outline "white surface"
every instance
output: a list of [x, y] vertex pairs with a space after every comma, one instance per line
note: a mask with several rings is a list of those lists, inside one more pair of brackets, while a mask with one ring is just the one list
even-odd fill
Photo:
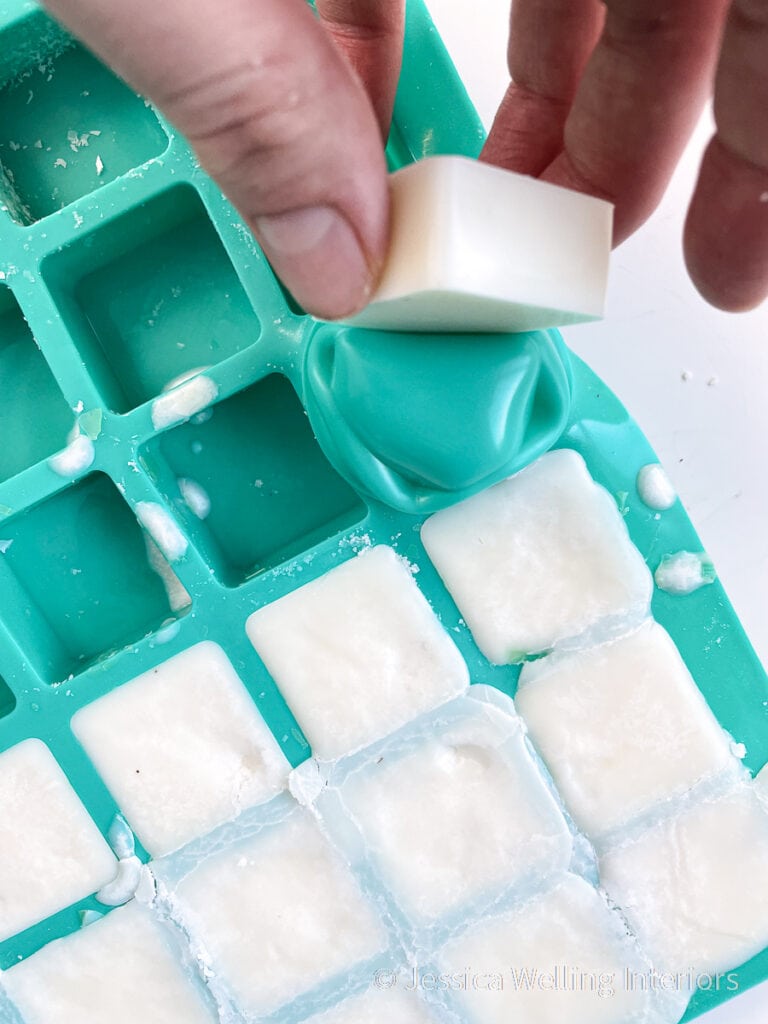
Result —
[[548, 453], [511, 478], [433, 516], [423, 525], [421, 540], [486, 657], [497, 665], [519, 660], [522, 654], [545, 651], [561, 640], [578, 637], [604, 621], [638, 621], [647, 611], [653, 585], [646, 565], [629, 538], [625, 524], [614, 499], [591, 479], [581, 455], [567, 449]]
[[702, 779], [736, 763], [730, 752], [730, 739], [713, 716], [667, 632], [650, 621], [628, 636], [585, 651], [551, 656], [524, 666], [515, 703], [577, 824], [593, 837], [622, 825], [662, 801], [685, 792]]
[[600, 857], [600, 877], [607, 894], [619, 905], [659, 970], [718, 974], [740, 965], [768, 945], [768, 812], [749, 786], [743, 785], [724, 797], [693, 804], [689, 809]]
[[0, 754], [0, 942], [94, 892], [113, 878], [117, 869], [117, 861], [47, 747], [38, 739], [29, 739]]
[[25, 1024], [104, 1024], [214, 1024], [214, 1017], [183, 972], [163, 933], [147, 912], [133, 904], [115, 911], [83, 929], [49, 945], [3, 975], [2, 981], [23, 1015]]
[[250, 639], [286, 699], [312, 747], [313, 756], [329, 760], [350, 753], [390, 733], [410, 719], [460, 693], [469, 683], [467, 667], [407, 569], [391, 548], [380, 546], [366, 551], [250, 616], [246, 628]]
[[[717, 568], [720, 577], [764, 665], [768, 664], [768, 541], [765, 510], [768, 505], [766, 458], [768, 427], [768, 305], [744, 315], [725, 314], [708, 306], [691, 285], [684, 267], [681, 242], [683, 221], [703, 150], [713, 128], [709, 112], [702, 119], [658, 210], [643, 228], [615, 252], [612, 263], [605, 322], [565, 330], [566, 341], [600, 374], [626, 404], [656, 449]], [[475, 0], [470, 13], [462, 0], [427, 0], [428, 6], [487, 129], [509, 81], [506, 65], [509, 0]], [[701, 1024], [763, 1024], [768, 1014], [768, 982], [701, 1018]]]
[[[487, 982], [458, 994], [473, 1024], [508, 1024], [512, 1021], [528, 1021], [543, 1024], [620, 1024], [640, 1017], [648, 997], [622, 984], [625, 969], [642, 972], [644, 965], [632, 942], [628, 941], [620, 917], [610, 910], [598, 892], [581, 879], [569, 874], [548, 892], [519, 909], [481, 921], [445, 947], [439, 956], [440, 970], [452, 974], [469, 969], [475, 975], [500, 975], [504, 989], [494, 991]], [[559, 985], [537, 984], [542, 975], [553, 975], [559, 970]], [[524, 980], [515, 988], [514, 977], [530, 979], [529, 991]], [[577, 981], [583, 975], [593, 975], [593, 983]]]
[[394, 989], [386, 990], [373, 989], [363, 995], [352, 998], [347, 1002], [321, 1015], [312, 1017], [304, 1024], [437, 1024], [437, 1018], [430, 1013], [428, 1008], [415, 993], [408, 993]]
[[199, 940], [216, 975], [227, 984], [246, 1013], [261, 1016], [326, 980], [383, 951], [387, 941], [385, 933], [346, 865], [332, 850], [314, 822], [300, 810], [281, 823], [208, 859], [179, 884], [176, 895], [194, 942]]
[[348, 322], [371, 328], [405, 330], [507, 332], [559, 326], [597, 319], [603, 314], [609, 262], [613, 209], [609, 203], [465, 158], [444, 156], [424, 159], [391, 175], [392, 212], [390, 249], [380, 282], [368, 306]]
[[289, 766], [224, 652], [214, 643], [204, 641], [173, 657], [82, 709], [73, 717], [72, 728], [149, 854], [160, 857], [280, 791], [286, 783]]
[[428, 920], [476, 901], [480, 896], [491, 897], [516, 884], [564, 871], [571, 858], [572, 840], [562, 814], [528, 753], [518, 719], [496, 707], [477, 705], [462, 722], [441, 731], [398, 759], [387, 755], [352, 776], [341, 788], [342, 798], [357, 821], [389, 888], [411, 918]]

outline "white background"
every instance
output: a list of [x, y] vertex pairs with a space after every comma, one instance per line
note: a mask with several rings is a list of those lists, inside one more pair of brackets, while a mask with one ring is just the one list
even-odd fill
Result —
[[[728, 315], [714, 310], [701, 299], [687, 278], [681, 252], [682, 226], [702, 150], [712, 130], [709, 113], [701, 121], [661, 205], [649, 222], [614, 253], [606, 317], [602, 323], [577, 327], [566, 332], [567, 341], [617, 393], [657, 450], [764, 665], [768, 665], [768, 528], [765, 512], [768, 502], [768, 305], [750, 314]], [[427, 0], [436, 23], [487, 129], [507, 84], [506, 55], [508, 0]], [[764, 1024], [768, 1015], [768, 982], [700, 1019], [703, 1024]]]

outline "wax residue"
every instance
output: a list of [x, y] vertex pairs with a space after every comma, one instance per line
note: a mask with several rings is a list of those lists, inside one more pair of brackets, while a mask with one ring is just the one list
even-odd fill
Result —
[[95, 454], [93, 442], [87, 436], [78, 434], [69, 443], [66, 448], [48, 460], [49, 467], [60, 476], [67, 477], [74, 477], [89, 468], [93, 461]]
[[209, 495], [203, 487], [196, 481], [190, 478], [179, 478], [178, 481], [179, 490], [185, 503], [197, 518], [203, 520], [209, 515], [211, 508], [211, 503]]
[[137, 504], [135, 511], [140, 523], [144, 527], [167, 560], [172, 562], [182, 558], [187, 551], [188, 543], [183, 534], [166, 509], [156, 502], [142, 501]]
[[[149, 566], [160, 578], [164, 586], [171, 611], [176, 612], [188, 607], [192, 602], [189, 594], [173, 571], [156, 544], [150, 536], [145, 535], [145, 543]], [[178, 627], [178, 621], [174, 624]]]
[[716, 572], [713, 564], [705, 552], [695, 552], [681, 551], [663, 557], [654, 575], [656, 585], [662, 590], [675, 595], [683, 595], [691, 593], [703, 586], [713, 583], [716, 578]]
[[652, 509], [659, 511], [665, 511], [672, 507], [677, 499], [676, 492], [666, 472], [659, 463], [644, 465], [638, 472], [636, 483], [638, 494], [645, 505]]
[[152, 422], [155, 429], [161, 429], [173, 424], [183, 422], [206, 408], [218, 396], [218, 388], [214, 381], [203, 374], [179, 384], [157, 398], [152, 405]]
[[137, 856], [129, 856], [118, 861], [115, 878], [96, 893], [96, 898], [102, 905], [115, 907], [123, 905], [133, 898], [140, 883], [143, 865]]

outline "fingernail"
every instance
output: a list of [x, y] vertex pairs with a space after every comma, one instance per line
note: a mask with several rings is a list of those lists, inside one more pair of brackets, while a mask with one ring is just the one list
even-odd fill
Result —
[[345, 217], [333, 207], [322, 205], [302, 208], [277, 215], [261, 216], [255, 220], [254, 229], [275, 271], [300, 305], [309, 312], [327, 319], [339, 318], [356, 311], [364, 305], [371, 291], [372, 274], [355, 232]]

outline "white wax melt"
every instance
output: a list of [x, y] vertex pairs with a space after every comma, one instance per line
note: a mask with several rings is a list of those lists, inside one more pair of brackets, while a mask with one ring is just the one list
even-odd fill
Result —
[[[303, 1024], [437, 1024], [438, 1018], [414, 992], [393, 989], [375, 988], [362, 995], [350, 998], [332, 1009], [309, 1019]], [[387, 983], [397, 976], [385, 972], [380, 975], [380, 983]], [[407, 985], [409, 980], [407, 976], [401, 980], [403, 985]]]
[[146, 849], [154, 856], [161, 856], [236, 816], [243, 809], [268, 799], [285, 786], [289, 767], [243, 685], [223, 651], [215, 644], [206, 641], [186, 650], [80, 710], [71, 721], [73, 729]]
[[647, 992], [632, 990], [625, 982], [625, 971], [641, 973], [646, 965], [626, 931], [620, 918], [591, 886], [581, 879], [568, 874], [555, 888], [515, 910], [483, 920], [444, 947], [439, 957], [440, 970], [446, 975], [467, 976], [466, 984], [459, 987], [459, 997], [472, 1024], [508, 1024], [512, 1021], [542, 1024], [615, 1024], [648, 1019], [643, 1015], [651, 1003]]
[[736, 763], [730, 752], [730, 739], [713, 716], [667, 632], [650, 620], [628, 636], [579, 652], [552, 656], [524, 665], [515, 702], [575, 821], [592, 837], [623, 824], [661, 801], [685, 792], [702, 779]]
[[493, 663], [502, 664], [518, 659], [522, 654], [549, 650], [558, 640], [577, 636], [604, 619], [616, 620], [644, 615], [650, 602], [653, 581], [641, 556], [631, 542], [623, 520], [611, 495], [593, 482], [580, 455], [570, 449], [548, 453], [516, 475], [428, 519], [422, 529], [422, 541], [467, 622], [480, 649]]
[[3, 975], [2, 983], [27, 1024], [135, 1024], [140, 1021], [150, 1024], [214, 1024], [218, 1019], [191, 980], [186, 977], [175, 952], [160, 927], [142, 907], [133, 904], [115, 911], [85, 928], [47, 946]]
[[511, 332], [547, 328], [596, 319], [603, 315], [612, 233], [612, 205], [604, 201], [464, 157], [440, 156], [421, 160], [393, 174], [390, 179], [392, 203], [390, 247], [380, 281], [367, 307], [347, 322], [360, 326], [390, 330], [470, 332]]
[[117, 861], [47, 747], [39, 740], [29, 739], [0, 754], [0, 942], [89, 895], [111, 881], [117, 871]]
[[291, 708], [318, 758], [332, 759], [351, 752], [381, 738], [420, 713], [446, 701], [464, 689], [469, 681], [465, 664], [408, 571], [392, 549], [381, 545], [364, 553], [253, 614], [247, 621], [248, 635]]
[[669, 819], [605, 854], [600, 861], [600, 878], [609, 896], [618, 904], [661, 970], [716, 974], [738, 966], [768, 945], [768, 811], [747, 784], [726, 796], [694, 804], [685, 813]]
[[398, 757], [385, 753], [362, 770], [355, 771], [341, 788], [342, 799], [355, 818], [389, 889], [411, 919], [429, 921], [448, 911], [460, 909], [481, 897], [491, 898], [508, 888], [566, 870], [571, 854], [571, 835], [555, 800], [526, 749], [519, 721], [488, 705], [469, 714], [465, 720], [420, 739], [415, 749]]
[[268, 1013], [316, 985], [382, 952], [388, 940], [377, 918], [364, 899], [352, 875], [305, 812], [297, 811], [288, 819], [209, 858], [179, 883], [174, 897], [186, 928], [205, 952], [206, 960], [246, 1013], [256, 1016]]

